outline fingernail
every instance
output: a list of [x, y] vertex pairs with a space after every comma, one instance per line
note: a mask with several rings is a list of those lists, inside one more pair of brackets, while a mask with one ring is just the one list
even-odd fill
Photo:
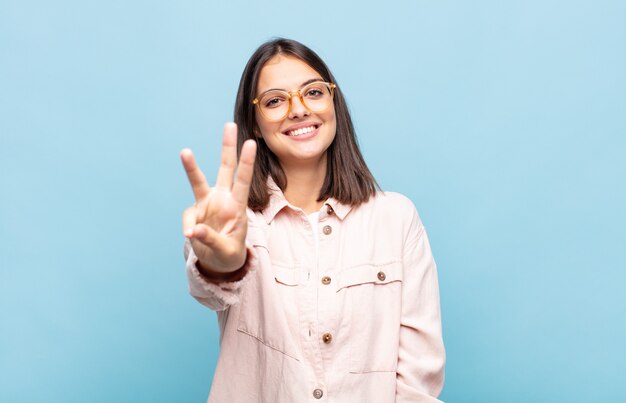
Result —
[[193, 235], [193, 231], [192, 229], [188, 229], [184, 231], [184, 236], [188, 238], [191, 238]]

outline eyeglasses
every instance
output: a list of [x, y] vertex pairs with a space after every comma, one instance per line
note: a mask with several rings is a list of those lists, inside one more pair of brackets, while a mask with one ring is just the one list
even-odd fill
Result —
[[314, 113], [324, 112], [332, 103], [336, 84], [319, 81], [308, 84], [299, 90], [295, 90], [290, 92], [278, 90], [271, 90], [264, 93], [258, 98], [256, 98], [251, 102], [257, 106], [262, 116], [267, 120], [271, 122], [276, 122], [285, 119], [289, 114], [292, 108], [292, 97], [296, 94], [305, 108]]

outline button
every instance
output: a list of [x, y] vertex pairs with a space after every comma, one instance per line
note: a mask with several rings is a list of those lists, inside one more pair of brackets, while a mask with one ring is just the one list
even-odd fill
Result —
[[380, 281], [384, 281], [386, 278], [386, 276], [384, 272], [380, 271], [381, 272], [378, 272], [377, 276]]
[[315, 399], [321, 399], [323, 395], [323, 391], [320, 389], [316, 389], [313, 391], [313, 395]]
[[322, 337], [323, 342], [326, 344], [330, 344], [332, 340], [332, 334], [330, 333], [324, 333]]
[[327, 276], [323, 276], [321, 280], [322, 284], [327, 285], [331, 283], [331, 277]]
[[332, 233], [332, 227], [328, 225], [325, 225], [323, 228], [323, 233], [326, 235], [328, 235]]
[[333, 206], [327, 205], [326, 204], [327, 208], [327, 211], [326, 211], [328, 215], [330, 215], [334, 213], [334, 211], [332, 207]]

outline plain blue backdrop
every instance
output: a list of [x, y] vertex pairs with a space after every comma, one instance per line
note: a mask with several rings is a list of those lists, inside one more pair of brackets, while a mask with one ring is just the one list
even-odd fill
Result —
[[439, 270], [445, 341], [448, 359], [443, 399], [449, 402], [622, 402], [626, 370], [626, 246], [626, 140], [626, 3], [622, 1], [394, 1], [367, 3], [354, 1], [276, 2], [212, 1], [0, 1], [0, 402], [205, 402], [219, 350], [215, 315], [188, 296], [182, 253], [181, 212], [193, 199], [177, 155], [184, 146], [193, 148], [209, 178], [215, 178], [223, 123], [231, 119], [236, 88], [246, 60], [260, 43], [275, 36], [292, 37], [312, 47], [328, 62], [348, 100], [366, 160], [384, 189], [405, 193], [414, 201], [428, 230]]

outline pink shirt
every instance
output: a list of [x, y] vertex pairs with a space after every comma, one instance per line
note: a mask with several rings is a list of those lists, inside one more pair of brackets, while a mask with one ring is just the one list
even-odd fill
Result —
[[317, 234], [319, 245], [316, 253], [314, 234], [306, 213], [288, 203], [279, 189], [274, 186], [269, 206], [261, 213], [249, 212], [247, 273], [241, 281], [217, 284], [205, 280], [195, 266], [197, 259], [187, 241], [185, 247], [190, 292], [199, 302], [217, 312], [220, 329], [220, 353], [208, 402], [236, 403], [323, 402], [343, 403], [348, 402], [436, 402], [443, 385], [445, 354], [442, 337], [437, 273], [426, 233], [417, 212], [409, 199], [397, 193], [381, 193], [355, 209], [330, 198], [320, 211]]

